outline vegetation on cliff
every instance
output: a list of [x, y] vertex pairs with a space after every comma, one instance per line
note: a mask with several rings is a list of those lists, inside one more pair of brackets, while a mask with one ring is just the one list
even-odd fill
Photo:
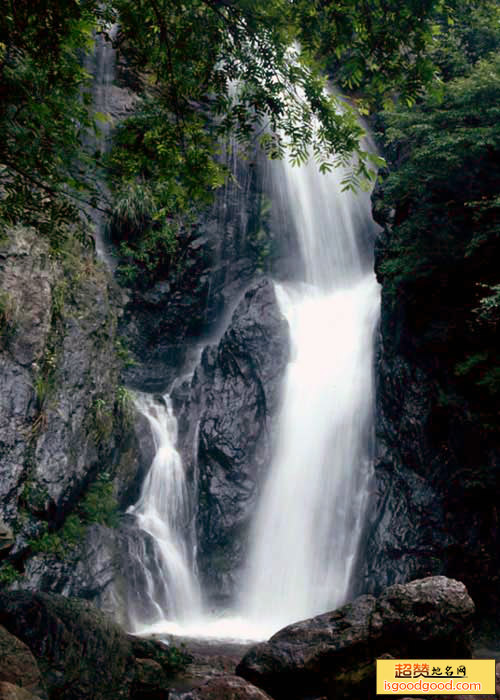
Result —
[[459, 15], [462, 20], [443, 37], [443, 47], [454, 46], [456, 50], [445, 54], [440, 50], [438, 58], [450, 79], [443, 84], [438, 95], [427, 95], [415, 108], [381, 115], [392, 168], [383, 182], [383, 207], [394, 210], [390, 235], [380, 252], [378, 270], [388, 296], [406, 314], [409, 332], [422, 358], [432, 356], [434, 365], [439, 368], [444, 399], [452, 410], [464, 411], [464, 397], [469, 401], [469, 408], [489, 431], [495, 429], [495, 403], [500, 392], [500, 356], [498, 350], [498, 324], [500, 317], [497, 258], [500, 232], [499, 227], [500, 138], [498, 131], [500, 112], [500, 62], [496, 53], [500, 42], [497, 3], [485, 3], [481, 11]]
[[454, 24], [444, 29], [433, 54], [444, 75], [438, 94], [424, 96], [413, 109], [398, 109], [377, 119], [379, 134], [385, 140], [388, 169], [374, 194], [374, 212], [384, 228], [376, 244], [376, 270], [382, 285], [382, 354], [379, 369], [379, 431], [380, 459], [376, 465], [379, 493], [377, 520], [370, 523], [366, 580], [391, 581], [396, 577], [409, 578], [431, 572], [444, 572], [465, 582], [478, 607], [478, 615], [494, 619], [491, 613], [499, 609], [498, 582], [499, 561], [498, 496], [500, 485], [498, 425], [499, 371], [498, 221], [499, 143], [497, 126], [500, 102], [499, 11], [497, 2], [484, 2], [475, 6], [464, 2]]

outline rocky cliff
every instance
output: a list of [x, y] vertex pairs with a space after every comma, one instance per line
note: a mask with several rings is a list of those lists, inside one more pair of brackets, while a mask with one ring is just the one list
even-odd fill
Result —
[[465, 395], [454, 365], [468, 321], [461, 259], [451, 254], [447, 266], [430, 270], [417, 296], [403, 291], [395, 297], [385, 277], [383, 262], [394, 257], [395, 222], [404, 223], [403, 205], [395, 212], [381, 206], [383, 193], [379, 187], [374, 196], [374, 213], [384, 228], [376, 246], [376, 270], [382, 286], [382, 303], [378, 361], [376, 486], [367, 528], [367, 539], [357, 588], [372, 591], [390, 584], [429, 574], [444, 573], [464, 581], [477, 601], [480, 615], [498, 605], [498, 497], [500, 462], [497, 434], [481, 421], [481, 417]]
[[4, 535], [2, 554], [10, 557], [0, 570], [3, 583], [13, 584], [18, 577], [26, 587], [61, 590], [96, 598], [104, 589], [98, 575], [101, 545], [110, 547], [110, 528], [118, 510], [136, 499], [148, 458], [147, 449], [138, 449], [147, 436], [139, 438], [131, 427], [135, 421], [140, 436], [144, 436], [139, 417], [134, 417], [129, 395], [120, 382], [121, 346], [117, 344], [117, 321], [120, 310], [120, 293], [104, 266], [74, 238], [68, 237], [57, 250], [33, 229], [16, 228], [0, 241], [0, 372], [2, 387], [0, 402], [0, 513]]

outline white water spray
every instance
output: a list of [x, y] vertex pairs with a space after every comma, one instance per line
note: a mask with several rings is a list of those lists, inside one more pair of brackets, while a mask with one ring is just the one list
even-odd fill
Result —
[[334, 608], [345, 602], [362, 529], [371, 473], [373, 390], [373, 336], [379, 309], [379, 289], [369, 263], [363, 264], [362, 235], [371, 222], [369, 195], [341, 192], [342, 170], [322, 176], [313, 162], [298, 170], [283, 162], [276, 166], [275, 176], [285, 208], [289, 210], [298, 235], [304, 262], [306, 283], [277, 286], [278, 301], [290, 327], [292, 355], [286, 374], [278, 441], [272, 466], [262, 494], [251, 539], [251, 549], [241, 607], [242, 614], [264, 638], [287, 624]]

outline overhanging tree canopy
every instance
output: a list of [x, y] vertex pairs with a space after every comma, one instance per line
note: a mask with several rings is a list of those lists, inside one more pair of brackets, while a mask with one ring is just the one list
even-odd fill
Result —
[[0, 7], [0, 132], [0, 183], [3, 193], [0, 203], [0, 218], [7, 222], [20, 220], [50, 229], [75, 215], [68, 201], [77, 201], [83, 184], [82, 169], [87, 159], [81, 147], [83, 131], [92, 127], [83, 88], [88, 79], [82, 67], [82, 55], [91, 48], [93, 33], [112, 21], [120, 22], [119, 42], [140, 77], [143, 101], [137, 113], [124, 129], [122, 143], [127, 154], [121, 169], [112, 164], [111, 173], [124, 184], [145, 174], [147, 160], [156, 159], [155, 173], [164, 192], [162, 208], [179, 206], [183, 199], [206, 198], [201, 194], [221, 184], [224, 176], [215, 158], [221, 134], [234, 133], [242, 142], [255, 137], [272, 157], [282, 156], [286, 146], [293, 160], [302, 162], [310, 149], [324, 169], [358, 154], [353, 178], [367, 175], [367, 157], [359, 147], [360, 128], [349, 106], [340, 113], [335, 98], [325, 95], [321, 58], [334, 54], [341, 61], [340, 82], [353, 88], [364, 83], [366, 95], [393, 94], [396, 87], [405, 95], [415, 91], [430, 76], [425, 50], [432, 35], [432, 13], [447, 10], [445, 0], [339, 0], [335, 2], [313, 0], [119, 0], [97, 3], [90, 0], [2, 0]]

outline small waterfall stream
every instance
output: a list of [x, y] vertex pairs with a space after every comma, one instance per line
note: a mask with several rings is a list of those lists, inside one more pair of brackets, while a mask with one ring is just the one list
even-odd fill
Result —
[[[145, 567], [147, 588], [145, 594], [151, 607], [156, 611], [157, 619], [173, 619], [180, 623], [186, 623], [201, 616], [201, 596], [194, 569], [194, 551], [189, 551], [186, 532], [189, 528], [189, 505], [184, 471], [180, 456], [176, 449], [177, 433], [177, 422], [173, 414], [171, 403], [168, 395], [162, 403], [150, 395], [140, 394], [135, 399], [137, 408], [149, 421], [156, 449], [156, 453], [142, 488], [139, 501], [127, 511], [135, 516], [138, 526], [153, 538], [157, 551], [154, 572]], [[143, 622], [133, 609], [129, 613], [134, 631], [140, 631]]]
[[[92, 77], [91, 92], [93, 113], [101, 116], [97, 119], [98, 127], [97, 132], [88, 132], [84, 141], [84, 146], [89, 154], [99, 153], [100, 157], [107, 152], [110, 146], [110, 136], [112, 127], [113, 85], [115, 79], [116, 53], [112, 42], [118, 30], [118, 25], [108, 27], [109, 38], [102, 33], [96, 34], [95, 38], [94, 51], [86, 56], [84, 63], [86, 69]], [[105, 176], [102, 172], [93, 184], [96, 188], [97, 207], [88, 207], [87, 211], [94, 224], [95, 232], [95, 244], [97, 256], [112, 270], [116, 268], [116, 261], [113, 254], [113, 250], [106, 238], [105, 231], [105, 210], [111, 199]]]

